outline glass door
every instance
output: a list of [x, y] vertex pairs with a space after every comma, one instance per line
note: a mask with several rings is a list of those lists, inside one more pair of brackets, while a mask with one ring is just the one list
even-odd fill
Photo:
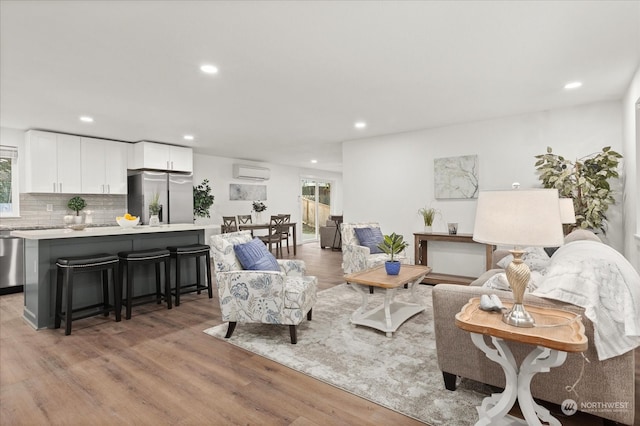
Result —
[[303, 237], [302, 242], [317, 241], [319, 238], [319, 230], [321, 226], [324, 226], [329, 217], [331, 209], [330, 207], [331, 189], [331, 183], [307, 178], [301, 179], [301, 210]]

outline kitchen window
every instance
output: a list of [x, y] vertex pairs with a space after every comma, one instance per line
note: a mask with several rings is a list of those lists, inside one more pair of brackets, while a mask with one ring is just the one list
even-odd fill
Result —
[[6, 146], [0, 145], [0, 217], [15, 217], [19, 216], [19, 202], [18, 179], [18, 151], [16, 147]]

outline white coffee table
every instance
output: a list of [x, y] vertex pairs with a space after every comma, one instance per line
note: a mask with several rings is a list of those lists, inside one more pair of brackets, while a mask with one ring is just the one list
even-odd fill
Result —
[[[401, 324], [413, 316], [425, 310], [425, 308], [417, 298], [415, 291], [416, 287], [432, 269], [422, 265], [412, 265], [402, 264], [399, 275], [387, 275], [384, 266], [377, 267], [344, 276], [347, 283], [355, 284], [353, 288], [362, 295], [362, 305], [351, 315], [351, 323], [355, 325], [362, 325], [377, 329], [385, 332], [387, 337], [391, 337]], [[384, 288], [385, 292], [384, 304], [369, 310], [368, 306], [370, 286]], [[396, 290], [406, 284], [409, 286], [413, 303], [395, 301]]]

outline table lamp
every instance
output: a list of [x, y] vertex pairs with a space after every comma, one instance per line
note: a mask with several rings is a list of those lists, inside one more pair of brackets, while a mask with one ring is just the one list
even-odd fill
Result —
[[563, 233], [568, 234], [573, 227], [571, 225], [576, 223], [575, 211], [573, 203], [573, 199], [569, 198], [560, 198], [559, 202], [561, 221], [563, 225]]
[[534, 327], [534, 319], [525, 309], [522, 302], [530, 277], [529, 267], [524, 263], [522, 257], [525, 253], [523, 247], [539, 246], [543, 247], [560, 246], [563, 242], [563, 236], [558, 193], [557, 189], [537, 189], [525, 190], [518, 189], [502, 191], [480, 191], [478, 198], [473, 237], [474, 241], [494, 245], [514, 246], [510, 252], [513, 256], [513, 260], [506, 269], [506, 276], [514, 296], [514, 304], [511, 310], [503, 314], [503, 322], [518, 327]]

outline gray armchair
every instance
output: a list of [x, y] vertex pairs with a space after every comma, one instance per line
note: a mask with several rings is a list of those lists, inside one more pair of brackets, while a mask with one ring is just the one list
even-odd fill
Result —
[[[342, 265], [344, 274], [349, 274], [382, 265], [389, 258], [387, 254], [383, 253], [376, 253], [372, 254], [369, 248], [361, 245], [356, 235], [355, 228], [381, 228], [378, 222], [370, 222], [366, 223], [341, 223], [342, 237], [342, 245], [343, 261]], [[408, 259], [404, 250], [399, 255], [395, 255], [394, 259], [398, 260], [402, 263], [408, 263]]]

